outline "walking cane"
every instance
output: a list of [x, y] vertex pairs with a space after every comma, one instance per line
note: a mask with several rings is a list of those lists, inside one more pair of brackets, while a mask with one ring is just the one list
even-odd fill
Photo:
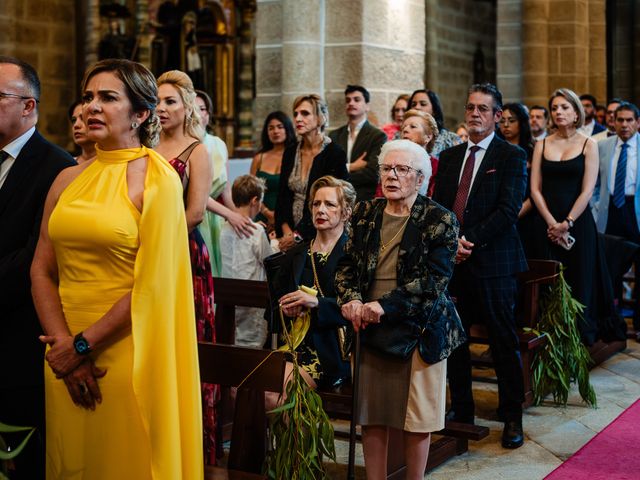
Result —
[[352, 379], [352, 410], [350, 427], [349, 446], [347, 480], [355, 480], [355, 475], [354, 470], [356, 439], [356, 417], [358, 402], [359, 390], [358, 386], [359, 382], [360, 358], [360, 333], [359, 331], [355, 333], [355, 335], [354, 369]]

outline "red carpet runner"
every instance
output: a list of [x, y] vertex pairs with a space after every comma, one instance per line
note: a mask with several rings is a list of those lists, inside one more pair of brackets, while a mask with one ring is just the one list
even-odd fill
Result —
[[621, 414], [610, 424], [593, 438], [577, 452], [547, 476], [544, 480], [577, 480], [581, 479], [596, 480], [640, 480], [640, 400], [638, 400]]

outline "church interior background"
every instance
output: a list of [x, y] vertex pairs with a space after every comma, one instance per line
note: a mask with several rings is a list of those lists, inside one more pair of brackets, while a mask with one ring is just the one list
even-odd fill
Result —
[[247, 157], [257, 148], [256, 141], [265, 115], [277, 109], [290, 113], [292, 100], [299, 94], [316, 92], [328, 99], [331, 114], [330, 128], [344, 124], [343, 93], [346, 84], [363, 84], [372, 92], [371, 118], [381, 124], [388, 122], [391, 106], [396, 96], [426, 86], [440, 95], [449, 128], [462, 119], [466, 88], [475, 81], [495, 81], [507, 100], [544, 105], [551, 91], [564, 85], [580, 93], [593, 93], [601, 103], [615, 95], [640, 105], [640, 0], [323, 0], [1, 0], [0, 5], [0, 54], [19, 56], [37, 68], [43, 84], [39, 129], [53, 142], [71, 148], [66, 110], [79, 95], [80, 79], [86, 66], [106, 56], [136, 59], [149, 67], [156, 75], [174, 67], [188, 72], [196, 85], [213, 97], [216, 134], [226, 142], [233, 157]]

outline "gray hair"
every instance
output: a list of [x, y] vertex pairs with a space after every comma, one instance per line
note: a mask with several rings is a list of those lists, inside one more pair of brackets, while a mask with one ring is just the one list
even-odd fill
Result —
[[431, 164], [429, 155], [423, 147], [409, 140], [403, 139], [399, 140], [395, 140], [385, 143], [382, 148], [378, 158], [378, 163], [379, 165], [383, 163], [387, 155], [392, 152], [403, 152], [410, 160], [410, 165], [424, 175], [424, 184], [428, 184], [429, 181], [432, 174]]

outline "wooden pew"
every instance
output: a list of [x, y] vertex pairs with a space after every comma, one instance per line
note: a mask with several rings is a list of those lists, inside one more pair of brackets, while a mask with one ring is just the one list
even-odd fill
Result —
[[[266, 307], [269, 303], [269, 294], [266, 282], [261, 282], [214, 277], [214, 285], [216, 300], [216, 324], [218, 341], [232, 342], [235, 330], [235, 306]], [[479, 440], [488, 436], [490, 430], [486, 427], [465, 425], [450, 423], [444, 431], [439, 433], [439, 438], [433, 440], [430, 449], [429, 462], [427, 468], [432, 469], [454, 456], [467, 451], [469, 440]], [[330, 391], [318, 391], [323, 401], [323, 407], [331, 418], [351, 420], [351, 385], [345, 385], [341, 389]], [[402, 437], [400, 435], [389, 440], [394, 447], [390, 449], [388, 461], [389, 472], [388, 479], [403, 478], [404, 466], [404, 460], [401, 447], [397, 449], [396, 445], [402, 445]], [[340, 432], [336, 432], [336, 436], [341, 437]]]
[[[518, 301], [516, 309], [516, 319], [518, 326], [517, 332], [519, 341], [519, 346], [522, 362], [525, 398], [523, 407], [529, 407], [533, 402], [533, 390], [531, 378], [531, 367], [535, 350], [546, 343], [545, 335], [538, 335], [522, 330], [526, 328], [535, 328], [539, 317], [539, 301], [542, 287], [552, 284], [555, 280], [559, 271], [560, 263], [555, 261], [528, 259], [529, 270], [518, 275]], [[488, 334], [484, 325], [480, 324], [473, 324], [470, 329], [469, 342], [488, 345], [489, 341]], [[493, 366], [493, 362], [473, 357], [472, 364], [476, 366]]]
[[200, 342], [198, 348], [200, 374], [202, 382], [218, 384], [229, 387], [240, 387], [237, 393], [228, 465], [229, 471], [216, 467], [206, 467], [206, 480], [229, 479], [245, 480], [264, 478], [261, 473], [267, 446], [266, 431], [267, 421], [264, 395], [264, 391], [282, 392], [286, 360], [284, 352], [274, 351], [220, 344]]

